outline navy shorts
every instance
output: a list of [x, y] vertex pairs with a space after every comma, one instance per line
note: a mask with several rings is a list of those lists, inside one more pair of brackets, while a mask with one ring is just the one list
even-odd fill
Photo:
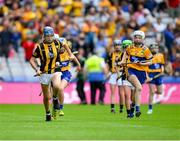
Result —
[[132, 68], [128, 68], [128, 71], [129, 75], [135, 75], [138, 79], [141, 84], [145, 84], [144, 83], [146, 79], [146, 72], [144, 71], [140, 71]]
[[[157, 78], [156, 78], [149, 82], [150, 84], [161, 85], [163, 83], [162, 76], [161, 76]], [[152, 78], [158, 74], [160, 73], [158, 72], [152, 72], [154, 73], [149, 73], [149, 77]]]
[[68, 71], [62, 71], [61, 80], [63, 80], [63, 79], [67, 81], [68, 82], [70, 82], [72, 76], [70, 72], [71, 71], [66, 70]]

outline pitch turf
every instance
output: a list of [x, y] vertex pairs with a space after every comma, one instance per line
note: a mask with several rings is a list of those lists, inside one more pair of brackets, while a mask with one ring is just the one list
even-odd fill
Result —
[[[70, 140], [74, 139], [79, 140], [92, 140], [90, 139], [99, 140], [124, 140], [128, 139], [130, 140], [134, 139], [143, 140], [154, 140], [165, 139], [174, 140], [172, 139], [180, 140], [180, 105], [156, 105], [154, 111], [152, 115], [146, 115], [147, 105], [141, 106], [142, 112], [143, 113], [140, 118], [126, 119], [126, 113], [120, 114], [119, 113], [113, 114], [110, 113], [109, 105], [99, 105], [95, 106], [87, 105], [65, 105], [65, 110], [64, 108], [65, 116], [58, 119], [58, 120], [50, 122], [45, 122], [44, 112], [43, 105], [0, 105], [0, 140], [11, 139], [15, 139], [34, 140], [32, 139], [41, 140], [47, 139], [50, 140], [66, 140], [66, 139]], [[116, 111], [118, 108], [116, 105]]]

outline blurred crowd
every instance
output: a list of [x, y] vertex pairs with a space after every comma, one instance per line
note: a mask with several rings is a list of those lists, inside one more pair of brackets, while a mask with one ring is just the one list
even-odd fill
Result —
[[23, 47], [25, 51], [25, 60], [28, 61], [37, 42], [42, 39], [42, 30], [44, 26], [48, 25], [54, 28], [55, 32], [61, 36], [66, 38], [72, 42], [73, 50], [83, 49], [85, 59], [93, 52], [97, 52], [99, 56], [106, 57], [107, 52], [111, 50], [113, 41], [115, 39], [131, 39], [131, 35], [134, 30], [141, 30], [145, 32], [146, 36], [146, 40], [145, 45], [155, 41], [159, 43], [161, 50], [165, 55], [166, 62], [168, 70], [173, 69], [172, 75], [180, 76], [180, 66], [180, 7], [179, 0], [0, 0], [0, 56], [10, 57], [12, 50], [18, 53], [19, 48]]

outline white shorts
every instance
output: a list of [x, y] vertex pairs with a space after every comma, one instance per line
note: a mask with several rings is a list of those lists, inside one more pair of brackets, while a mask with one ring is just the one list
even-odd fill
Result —
[[[122, 80], [122, 78], [119, 78], [117, 82], [118, 75], [116, 74], [118, 73], [112, 73], [108, 82], [109, 84], [121, 86], [128, 86], [132, 87], [132, 85], [129, 81], [125, 80]], [[118, 74], [120, 75], [123, 73], [121, 72]]]
[[41, 84], [48, 85], [51, 83], [52, 77], [56, 74], [60, 75], [59, 76], [59, 78], [62, 78], [60, 76], [63, 74], [60, 72], [56, 72], [52, 74], [45, 74], [47, 73], [41, 74], [40, 78], [39, 76], [39, 81]]

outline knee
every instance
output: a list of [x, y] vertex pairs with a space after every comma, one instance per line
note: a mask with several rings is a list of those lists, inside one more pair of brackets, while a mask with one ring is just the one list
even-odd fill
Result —
[[151, 90], [150, 93], [151, 96], [153, 96], [155, 92]]
[[65, 91], [64, 90], [64, 88], [62, 87], [58, 87], [58, 90], [61, 92]]
[[136, 86], [135, 88], [136, 92], [141, 92], [142, 90], [142, 86]]
[[55, 85], [53, 86], [55, 90], [60, 91], [62, 91], [62, 87], [59, 85]]
[[161, 95], [162, 94], [162, 90], [158, 90], [157, 89], [156, 94]]
[[49, 95], [44, 95], [44, 99], [45, 101], [49, 101], [51, 98], [51, 96]]

